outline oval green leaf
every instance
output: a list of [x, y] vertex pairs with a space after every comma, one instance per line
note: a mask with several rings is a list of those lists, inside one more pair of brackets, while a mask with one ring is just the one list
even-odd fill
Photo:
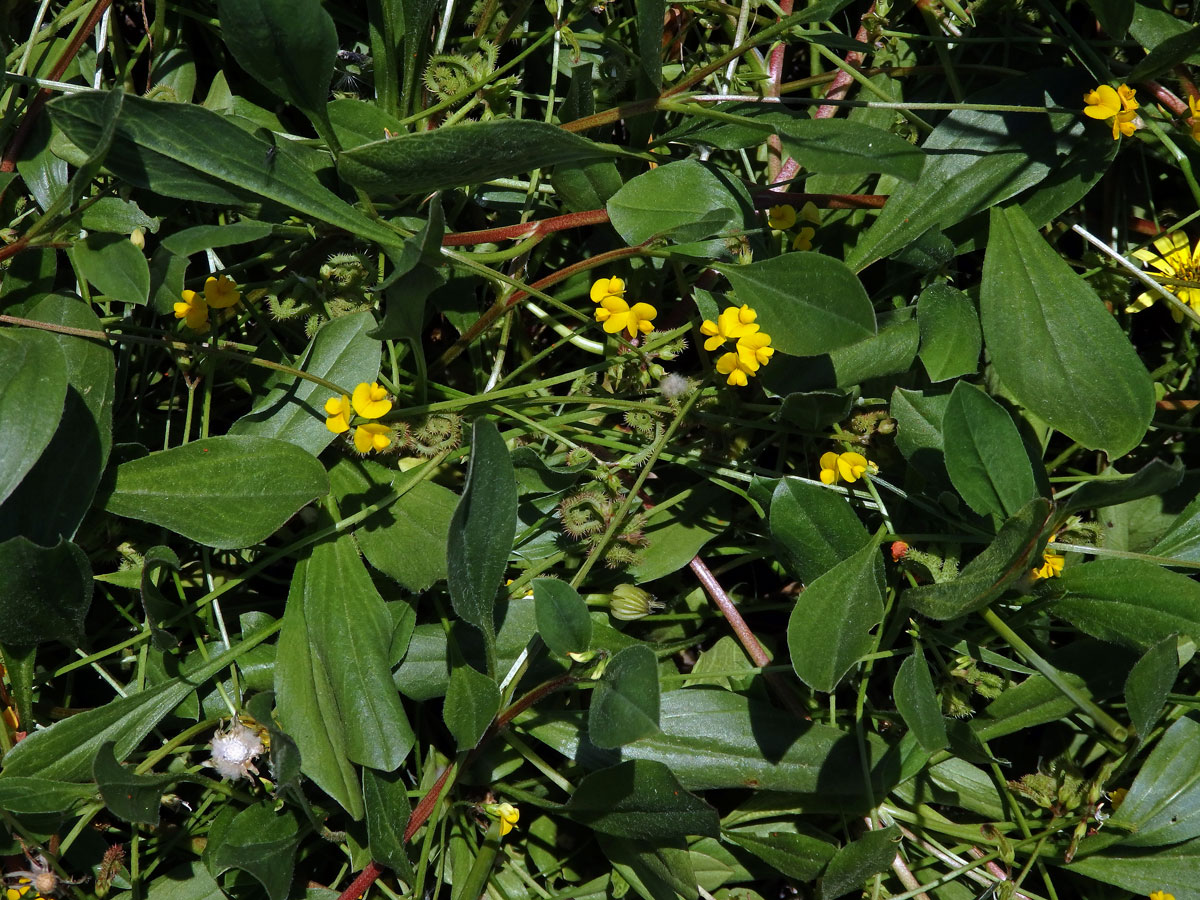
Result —
[[495, 682], [469, 665], [463, 664], [454, 669], [451, 675], [443, 706], [443, 720], [454, 739], [459, 752], [476, 747], [499, 710], [501, 701], [501, 694]]
[[68, 374], [65, 356], [57, 341], [49, 333], [6, 330], [0, 333], [0, 461], [0, 502], [9, 497], [41, 456], [57, 430], [67, 394]]
[[692, 835], [717, 836], [720, 830], [719, 817], [714, 809], [697, 796], [687, 791], [667, 766], [660, 762], [649, 760], [630, 760], [585, 776], [564, 808], [568, 815], [596, 831], [615, 836], [650, 842]]
[[660, 699], [657, 660], [651, 648], [641, 645], [632, 645], [616, 653], [609, 662], [599, 683], [593, 693], [588, 719], [588, 737], [595, 746], [606, 749], [614, 749], [659, 732]]
[[668, 237], [677, 243], [690, 242], [744, 227], [751, 210], [751, 199], [745, 188], [721, 171], [694, 160], [683, 160], [650, 170], [630, 180], [608, 199], [607, 208], [611, 223], [628, 245], [635, 246], [654, 238]]
[[539, 635], [551, 651], [563, 657], [569, 653], [587, 650], [591, 639], [592, 622], [585, 602], [574, 588], [559, 579], [545, 578], [535, 578], [532, 582], [538, 630]]

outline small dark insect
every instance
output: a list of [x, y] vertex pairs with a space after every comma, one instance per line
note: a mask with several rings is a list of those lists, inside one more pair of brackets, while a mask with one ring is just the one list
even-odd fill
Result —
[[370, 62], [370, 56], [366, 54], [351, 50], [337, 50], [337, 58], [342, 61], [361, 66]]
[[266, 152], [265, 161], [268, 168], [273, 168], [278, 151], [276, 146], [270, 146]]

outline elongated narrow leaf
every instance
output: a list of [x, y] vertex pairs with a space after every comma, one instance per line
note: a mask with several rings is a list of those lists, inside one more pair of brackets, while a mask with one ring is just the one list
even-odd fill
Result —
[[[228, 433], [280, 438], [303, 448], [317, 456], [336, 436], [325, 427], [324, 402], [333, 395], [329, 389], [310, 381], [288, 375], [269, 379], [264, 394], [251, 411], [233, 424]], [[374, 381], [379, 371], [379, 342], [366, 335], [376, 325], [371, 311], [362, 311], [333, 319], [322, 326], [313, 339], [298, 366], [304, 371], [339, 385], [351, 393], [359, 383]]]
[[447, 552], [448, 566], [448, 586], [455, 612], [482, 632], [486, 642], [493, 645], [495, 636], [494, 603], [512, 545], [516, 525], [517, 489], [512, 463], [507, 446], [493, 422], [480, 418], [473, 424], [470, 462], [465, 489], [451, 521]]
[[118, 467], [114, 486], [104, 505], [110, 513], [155, 523], [208, 546], [229, 550], [249, 546], [270, 536], [303, 505], [328, 492], [328, 479], [322, 466], [311, 454], [286, 441], [248, 436], [228, 436], [201, 440], [124, 463]]
[[912, 655], [905, 659], [897, 674], [893, 689], [893, 695], [899, 712], [923, 749], [930, 753], [943, 749], [948, 743], [945, 721], [941, 711], [941, 704], [937, 694], [923, 653], [918, 645]]
[[[260, 202], [265, 197], [313, 218], [390, 247], [401, 245], [399, 236], [351, 207], [319, 183], [311, 171], [290, 160], [286, 153], [269, 154], [273, 145], [258, 139], [222, 115], [199, 106], [126, 97], [105, 166], [123, 180], [165, 196], [226, 205]], [[55, 122], [78, 147], [88, 148], [99, 142], [105, 126], [103, 94], [80, 92], [53, 101], [48, 107]]]
[[43, 332], [6, 330], [0, 333], [0, 503], [10, 495], [37, 461], [53, 437], [62, 414], [68, 383], [67, 365], [62, 349], [52, 336]]
[[318, 115], [323, 118], [338, 45], [337, 33], [332, 19], [318, 0], [217, 0], [222, 38], [241, 66], [263, 85], [310, 116]]
[[1143, 738], [1149, 734], [1175, 682], [1179, 669], [1179, 640], [1177, 635], [1171, 634], [1150, 648], [1130, 671], [1125, 687], [1126, 704], [1134, 731]]
[[981, 391], [964, 382], [955, 385], [942, 423], [945, 441], [945, 462], [951, 480], [968, 505], [979, 514], [1006, 518], [1015, 514], [1037, 493], [1034, 474], [1019, 433], [1007, 411]]
[[1143, 764], [1128, 793], [1112, 819], [1113, 826], [1132, 831], [1121, 843], [1130, 847], [1152, 847], [1184, 841], [1200, 836], [1200, 724], [1186, 717], [1178, 720], [1170, 727]]
[[1049, 246], [1019, 208], [993, 208], [981, 290], [981, 317], [985, 341], [999, 378], [1017, 401], [1052, 426], [1090, 449], [1103, 449], [1112, 457], [1121, 457], [1139, 444], [1154, 413], [1154, 386], [1135, 349], [1092, 288]]
[[353, 762], [392, 772], [404, 761], [415, 740], [390, 674], [391, 620], [349, 534], [315, 546], [304, 573], [303, 592], [304, 614], [313, 651], [324, 667], [338, 712], [338, 719], [325, 725], [338, 727], [345, 734], [346, 754]]
[[872, 649], [875, 641], [870, 632], [880, 621], [883, 615], [882, 580], [882, 560], [877, 541], [871, 540], [855, 553], [816, 579], [798, 598], [789, 618], [787, 636], [792, 665], [800, 679], [816, 691], [832, 691], [858, 659]]
[[489, 122], [464, 124], [430, 131], [421, 131], [360, 145], [341, 154], [338, 160], [338, 172], [346, 181], [371, 193], [419, 193], [478, 183], [500, 177], [516, 175], [539, 167], [607, 156], [614, 152], [591, 141], [548, 124], [531, 120], [497, 119]]
[[779, 352], [797, 356], [820, 355], [865, 339], [876, 333], [875, 313], [864, 288], [856, 276], [841, 262], [823, 254], [795, 252], [747, 265], [722, 269], [736, 294], [738, 303], [750, 305], [758, 314], [757, 323], [772, 339], [772, 344]]
[[349, 760], [346, 735], [340, 727], [330, 728], [328, 723], [339, 721], [340, 716], [329, 674], [313, 645], [305, 612], [304, 593], [306, 560], [301, 560], [297, 565], [289, 593], [278, 643], [274, 676], [279, 718], [287, 734], [300, 749], [302, 771], [355, 819], [361, 818], [364, 810], [363, 798], [354, 769]]
[[369, 846], [373, 859], [394, 870], [403, 877], [412, 878], [411, 862], [406, 851], [403, 833], [411, 812], [411, 803], [408, 796], [403, 772], [387, 774], [366, 767], [363, 771], [363, 790]]

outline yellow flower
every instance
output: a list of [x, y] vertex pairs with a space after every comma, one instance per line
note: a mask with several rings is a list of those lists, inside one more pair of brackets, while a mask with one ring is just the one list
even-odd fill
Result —
[[1161, 890], [1153, 891], [1149, 896], [1149, 900], [1175, 900], [1174, 895]]
[[1118, 90], [1108, 85], [1100, 85], [1084, 95], [1085, 115], [1100, 120], [1111, 120], [1114, 141], [1119, 139], [1121, 135], [1130, 136], [1137, 130], [1139, 122], [1136, 112], [1138, 104], [1134, 98], [1135, 91], [1122, 84]]
[[371, 419], [378, 418], [388, 413], [392, 407], [391, 401], [387, 399], [387, 391], [377, 383], [360, 383], [353, 392], [352, 403], [353, 409], [358, 415]]
[[808, 222], [815, 226], [820, 226], [820, 211], [813, 201], [806, 201], [800, 212], [800, 219]]
[[797, 220], [796, 210], [791, 205], [784, 204], [769, 208], [767, 221], [770, 228], [777, 230], [786, 230], [794, 226]]
[[205, 332], [209, 329], [208, 312], [208, 304], [202, 296], [195, 291], [185, 290], [181, 293], [182, 301], [174, 304], [174, 314], [177, 319], [183, 319], [189, 328], [199, 333]]
[[519, 810], [509, 802], [497, 804], [493, 803], [484, 805], [483, 810], [486, 814], [499, 821], [501, 837], [507, 834], [517, 825], [519, 818]]
[[365, 455], [373, 450], [381, 452], [389, 447], [392, 442], [392, 429], [386, 425], [379, 423], [366, 423], [356, 427], [353, 438], [354, 446], [358, 453]]
[[636, 337], [639, 332], [647, 333], [653, 330], [652, 320], [657, 316], [657, 309], [650, 304], [639, 302], [630, 307], [624, 299], [614, 294], [603, 299], [595, 312], [596, 321], [602, 323], [605, 332], [615, 334], [625, 330], [631, 338]]
[[[1194, 250], [1188, 238], [1184, 233], [1178, 231], [1155, 238], [1153, 244], [1157, 253], [1146, 247], [1133, 251], [1133, 255], [1168, 277], [1197, 283], [1197, 287], [1168, 286], [1169, 290], [1194, 309], [1200, 310], [1200, 243]], [[1147, 307], [1159, 296], [1155, 293], [1144, 292], [1126, 308], [1126, 312], [1135, 313]], [[1172, 314], [1177, 322], [1182, 320], [1182, 312], [1172, 307]]]
[[712, 352], [729, 340], [736, 340], [759, 331], [760, 326], [755, 324], [756, 312], [747, 305], [740, 307], [727, 307], [719, 316], [717, 321], [705, 320], [700, 327], [701, 333], [709, 337], [704, 346], [706, 351]]
[[822, 455], [819, 462], [821, 469], [819, 477], [822, 483], [829, 485], [836, 483], [839, 479], [851, 484], [860, 479], [867, 471], [875, 469], [875, 465], [868, 460], [862, 455], [854, 451], [839, 453], [830, 451]]
[[20, 877], [16, 884], [6, 887], [5, 900], [20, 900], [23, 896], [30, 900], [39, 896], [35, 891], [31, 896], [30, 894], [32, 883], [27, 877]]
[[1036, 579], [1045, 579], [1056, 577], [1061, 574], [1066, 559], [1062, 556], [1046, 550], [1043, 555], [1043, 564], [1039, 567], [1033, 568], [1033, 573]]
[[233, 306], [239, 302], [242, 294], [237, 289], [237, 283], [224, 274], [219, 276], [207, 278], [204, 287], [204, 299], [210, 308], [223, 309]]
[[590, 297], [593, 303], [600, 303], [608, 297], [623, 297], [625, 290], [625, 282], [620, 278], [615, 276], [610, 278], [600, 278], [593, 283], [590, 290]]
[[1191, 135], [1195, 140], [1200, 141], [1200, 105], [1195, 97], [1188, 96], [1188, 102], [1190, 113], [1190, 127]]
[[727, 383], [732, 386], [746, 386], [748, 382], [748, 377], [755, 374], [757, 367], [752, 369], [745, 365], [737, 352], [727, 352], [718, 359], [715, 367], [718, 373], [727, 376]]
[[769, 346], [771, 340], [770, 335], [760, 331], [741, 338], [737, 341], [736, 352], [741, 363], [752, 372], [756, 372], [759, 367], [768, 363], [775, 350]]
[[815, 235], [815, 229], [811, 227], [805, 226], [799, 230], [792, 244], [792, 249], [799, 251], [807, 251], [812, 249], [812, 240]]
[[350, 426], [351, 406], [350, 399], [346, 394], [328, 398], [323, 409], [329, 414], [325, 421], [326, 428], [335, 434], [340, 434], [348, 431]]

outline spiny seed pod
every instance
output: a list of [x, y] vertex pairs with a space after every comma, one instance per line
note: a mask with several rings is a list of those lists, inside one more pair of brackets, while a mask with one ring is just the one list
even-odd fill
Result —
[[655, 600], [647, 591], [630, 584], [620, 584], [614, 588], [610, 596], [610, 612], [616, 618], [623, 621], [631, 621], [640, 619], [656, 611], [664, 608], [664, 604]]

